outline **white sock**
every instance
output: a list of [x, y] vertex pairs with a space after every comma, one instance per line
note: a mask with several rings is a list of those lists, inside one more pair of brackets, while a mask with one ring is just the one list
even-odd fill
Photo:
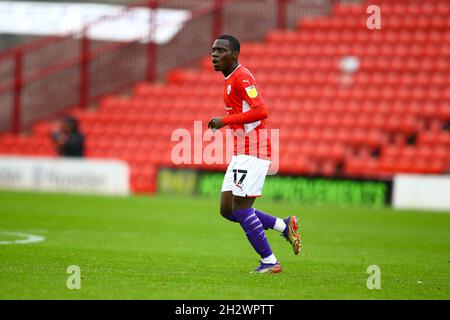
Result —
[[285, 230], [286, 226], [285, 222], [281, 219], [277, 218], [274, 226], [273, 229], [277, 231], [282, 232]]
[[278, 261], [277, 260], [274, 254], [271, 254], [271, 255], [267, 257], [262, 259], [261, 261], [264, 263], [269, 264], [274, 264]]

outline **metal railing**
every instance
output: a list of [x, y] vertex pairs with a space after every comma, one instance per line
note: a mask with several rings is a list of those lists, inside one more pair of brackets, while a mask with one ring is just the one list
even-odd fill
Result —
[[[58, 37], [52, 36], [0, 53], [0, 132], [9, 131], [16, 134], [28, 128], [34, 121], [64, 112], [71, 107], [86, 107], [96, 102], [103, 95], [126, 91], [139, 81], [162, 81], [166, 72], [175, 67], [191, 65], [207, 54], [215, 37], [222, 33], [232, 34], [243, 40], [259, 40], [269, 31], [274, 29], [295, 28], [300, 17], [306, 15], [329, 14], [334, 0], [146, 0], [126, 7], [112, 16], [106, 16], [86, 25], [82, 29]], [[91, 35], [100, 29], [106, 34], [105, 25], [121, 24], [135, 8], [149, 8], [148, 33], [125, 41], [102, 40], [94, 39]], [[158, 44], [147, 39], [155, 39], [159, 28], [170, 22], [157, 22], [157, 9], [183, 9], [190, 13], [190, 20], [183, 22], [179, 30], [170, 41]]]

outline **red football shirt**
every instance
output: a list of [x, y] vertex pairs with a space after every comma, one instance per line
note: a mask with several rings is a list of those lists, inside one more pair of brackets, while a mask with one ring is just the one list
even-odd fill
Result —
[[[257, 87], [255, 78], [249, 70], [243, 66], [239, 65], [232, 73], [225, 78], [224, 93], [224, 97], [225, 109], [228, 115], [243, 113], [260, 106], [264, 106], [264, 101]], [[265, 159], [270, 158], [270, 134], [264, 119], [250, 123], [240, 124], [230, 124], [228, 128], [232, 129], [235, 135], [234, 140], [234, 155], [243, 154], [250, 155]]]

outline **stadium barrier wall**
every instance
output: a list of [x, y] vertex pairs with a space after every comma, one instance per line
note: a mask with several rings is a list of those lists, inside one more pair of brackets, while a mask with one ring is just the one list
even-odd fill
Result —
[[92, 194], [126, 195], [130, 193], [129, 174], [129, 168], [126, 162], [115, 160], [72, 159], [64, 158], [15, 157], [2, 156], [0, 159], [0, 189], [15, 190], [23, 190], [46, 191]]
[[429, 175], [407, 174], [399, 174], [394, 177], [393, 182], [393, 191], [392, 204], [395, 209], [421, 209], [439, 211], [450, 211], [450, 175]]
[[[293, 201], [308, 205], [353, 206], [378, 208], [389, 206], [391, 202], [392, 181], [370, 180], [340, 179], [313, 177], [291, 176], [267, 176], [263, 192], [264, 197], [269, 199], [285, 201]], [[161, 168], [158, 173], [158, 193], [208, 196], [219, 196], [224, 176], [224, 172], [214, 172]]]

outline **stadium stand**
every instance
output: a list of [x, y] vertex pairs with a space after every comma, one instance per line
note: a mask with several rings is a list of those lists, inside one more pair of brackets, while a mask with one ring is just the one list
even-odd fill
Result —
[[[358, 4], [336, 3], [332, 16], [299, 20], [297, 30], [275, 30], [268, 33], [263, 42], [242, 42], [240, 62], [254, 72], [269, 109], [269, 127], [280, 129], [280, 174], [377, 179], [389, 179], [397, 172], [420, 173], [447, 173], [450, 167], [450, 52], [450, 3], [446, 0], [402, 1], [377, 1], [382, 7], [382, 29], [369, 31], [366, 25], [368, 1]], [[207, 55], [195, 69], [178, 68], [168, 72], [165, 83], [138, 83], [130, 96], [111, 95], [103, 97], [94, 111], [75, 108], [68, 113], [79, 119], [82, 131], [87, 137], [87, 157], [123, 159], [130, 164], [132, 188], [134, 192], [155, 192], [157, 167], [173, 167], [170, 157], [174, 142], [169, 139], [175, 128], [185, 128], [193, 132], [193, 121], [202, 120], [204, 130], [210, 117], [223, 114], [222, 97], [223, 77], [212, 70], [211, 59]], [[31, 136], [19, 136], [4, 134], [0, 136], [0, 154], [39, 155], [55, 155], [49, 136], [54, 122], [40, 121], [34, 125]], [[349, 73], [343, 72], [339, 65], [344, 57], [355, 57], [359, 64], [357, 72]], [[182, 167], [210, 170], [225, 169], [226, 165], [198, 165], [182, 165]]]

